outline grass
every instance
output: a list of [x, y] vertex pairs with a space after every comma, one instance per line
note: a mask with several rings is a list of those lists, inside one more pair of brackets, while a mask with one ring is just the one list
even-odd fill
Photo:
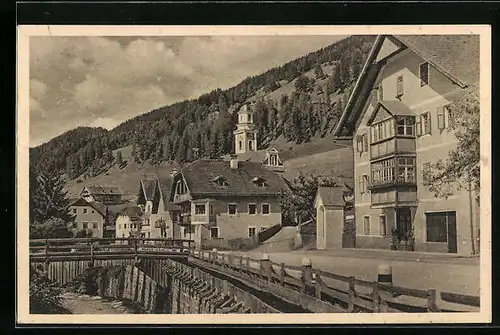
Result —
[[121, 150], [123, 159], [127, 161], [127, 166], [120, 170], [116, 165], [107, 171], [107, 172], [91, 178], [77, 182], [78, 178], [72, 180], [66, 184], [65, 189], [68, 190], [69, 197], [73, 198], [77, 198], [83, 187], [95, 184], [117, 186], [121, 188], [124, 193], [123, 199], [133, 201], [137, 193], [139, 186], [139, 181], [144, 174], [156, 174], [161, 177], [165, 177], [169, 175], [173, 167], [171, 163], [164, 162], [158, 166], [139, 165], [133, 162], [131, 155], [131, 147], [124, 147], [114, 151], [115, 155], [117, 150]]

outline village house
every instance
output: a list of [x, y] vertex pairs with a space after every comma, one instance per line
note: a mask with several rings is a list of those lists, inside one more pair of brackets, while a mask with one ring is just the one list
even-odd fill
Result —
[[352, 136], [354, 151], [356, 248], [411, 249], [422, 251], [455, 253], [466, 255], [479, 251], [475, 245], [479, 230], [477, 204], [471, 191], [457, 191], [448, 199], [438, 198], [429, 190], [428, 179], [431, 163], [447, 157], [450, 150], [456, 147], [457, 140], [451, 127], [453, 120], [449, 107], [467, 91], [475, 88], [479, 81], [479, 36], [459, 35], [453, 36], [427, 35], [384, 35], [378, 37], [368, 57], [345, 109], [334, 131], [338, 138]]
[[106, 205], [118, 204], [122, 202], [122, 198], [123, 192], [119, 187], [115, 186], [93, 185], [89, 186], [85, 186], [81, 191], [80, 196], [86, 200], [86, 201], [91, 202], [95, 201], [100, 202]]
[[[172, 184], [171, 177], [161, 178], [155, 175], [143, 176], [139, 183], [139, 188], [137, 198], [137, 204], [142, 210], [140, 232], [141, 237], [154, 238], [180, 238], [180, 232], [177, 223], [178, 211], [181, 209], [169, 202], [170, 193]], [[172, 173], [176, 173], [175, 169]]]
[[79, 199], [70, 204], [68, 208], [70, 214], [74, 215], [75, 217], [72, 228], [73, 232], [76, 233], [80, 231], [84, 231], [92, 237], [101, 238], [104, 236], [104, 232], [107, 222], [107, 207], [103, 204], [95, 201], [89, 202], [82, 198]]
[[116, 234], [115, 238], [125, 238], [133, 236], [137, 236], [141, 234], [140, 233], [143, 217], [143, 212], [140, 206], [127, 206], [123, 211], [119, 213], [116, 219], [115, 228]]
[[268, 169], [259, 163], [246, 161], [242, 162], [234, 155], [230, 161], [222, 159], [200, 159], [190, 164], [174, 176], [171, 197], [171, 201], [181, 208], [181, 236], [194, 240], [197, 248], [202, 246], [204, 240], [213, 239], [222, 239], [229, 240], [237, 238], [250, 238], [256, 235], [259, 231], [281, 223], [281, 215], [280, 194], [287, 186], [279, 174]]

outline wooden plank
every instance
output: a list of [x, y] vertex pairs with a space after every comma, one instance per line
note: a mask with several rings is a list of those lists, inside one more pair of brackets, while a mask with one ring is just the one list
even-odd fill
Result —
[[414, 289], [395, 286], [392, 286], [384, 284], [380, 284], [379, 287], [380, 290], [389, 292], [394, 293], [398, 295], [403, 295], [415, 297], [420, 298], [427, 299], [428, 295], [428, 291], [419, 289]]
[[442, 300], [448, 302], [476, 307], [480, 307], [480, 298], [479, 296], [475, 296], [459, 294], [445, 292], [441, 292], [440, 295]]

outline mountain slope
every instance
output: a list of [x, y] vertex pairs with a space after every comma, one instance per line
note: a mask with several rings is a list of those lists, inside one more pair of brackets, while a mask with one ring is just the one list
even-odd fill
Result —
[[[68, 187], [76, 189], [77, 179], [82, 184], [89, 182], [109, 182], [119, 179], [118, 174], [124, 173], [132, 177], [140, 174], [155, 166], [169, 167], [173, 161], [182, 164], [200, 156], [217, 157], [233, 151], [233, 139], [232, 132], [236, 124], [236, 112], [243, 103], [255, 102], [256, 124], [262, 141], [260, 148], [279, 143], [290, 165], [290, 170], [298, 170], [302, 157], [324, 153], [336, 149], [327, 135], [337, 121], [363, 62], [374, 40], [374, 36], [352, 36], [327, 47], [255, 76], [247, 78], [234, 87], [223, 91], [218, 89], [194, 99], [163, 107], [129, 120], [110, 131], [99, 129], [81, 131], [83, 135], [75, 136], [70, 132], [30, 150], [30, 167], [34, 169], [48, 169], [65, 175], [69, 182]], [[332, 153], [318, 156], [316, 167], [320, 167], [319, 160], [341, 167], [342, 155]], [[116, 168], [117, 150], [125, 147], [129, 149], [128, 166], [123, 169]], [[330, 171], [330, 166], [322, 166], [321, 171]]]

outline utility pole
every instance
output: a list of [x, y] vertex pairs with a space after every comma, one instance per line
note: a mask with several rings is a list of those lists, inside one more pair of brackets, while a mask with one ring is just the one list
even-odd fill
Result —
[[470, 229], [472, 254], [476, 254], [475, 246], [474, 231], [474, 223], [473, 206], [472, 187], [472, 183], [470, 175], [468, 177], [468, 183], [469, 203], [470, 223]]

